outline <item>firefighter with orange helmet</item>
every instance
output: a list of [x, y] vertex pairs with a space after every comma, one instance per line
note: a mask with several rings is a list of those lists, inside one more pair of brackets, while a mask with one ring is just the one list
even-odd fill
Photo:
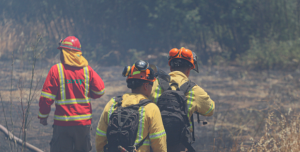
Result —
[[78, 39], [73, 36], [69, 36], [60, 42], [58, 49], [61, 51], [60, 56], [61, 62], [51, 67], [44, 84], [39, 102], [39, 112], [38, 117], [42, 125], [47, 125], [47, 119], [51, 109], [51, 105], [55, 102], [56, 109], [54, 115], [53, 136], [50, 145], [50, 151], [55, 152], [78, 151], [87, 152], [91, 150], [90, 134], [92, 117], [91, 99], [101, 98], [105, 91], [105, 87], [103, 82], [99, 75], [88, 65], [88, 61], [82, 56], [81, 45]]
[[[214, 113], [215, 103], [205, 91], [199, 86], [189, 80], [190, 71], [194, 70], [199, 73], [198, 69], [197, 58], [196, 54], [190, 50], [183, 47], [179, 49], [174, 48], [169, 51], [168, 63], [170, 67], [170, 71], [169, 75], [167, 79], [163, 79], [159, 75], [158, 78], [154, 83], [151, 94], [149, 99], [153, 100], [160, 108], [158, 101], [161, 101], [160, 96], [167, 90], [176, 90], [181, 89], [184, 84], [191, 85], [190, 90], [186, 90], [185, 96], [186, 98], [186, 104], [187, 110], [186, 114], [188, 119], [189, 119], [187, 123], [190, 128], [189, 130], [193, 133], [194, 126], [193, 119], [193, 114], [196, 113], [200, 114], [204, 116], [210, 116]], [[174, 144], [173, 139], [167, 138], [167, 146], [168, 151], [173, 152], [185, 151], [185, 147], [189, 149], [189, 151], [195, 151], [191, 145], [192, 142], [182, 141], [178, 143]], [[173, 137], [169, 133], [166, 126], [164, 123], [166, 129], [167, 137]], [[191, 137], [193, 142], [195, 140], [194, 135]], [[163, 116], [163, 120], [165, 124], [164, 117]]]
[[139, 60], [132, 66], [126, 66], [121, 74], [127, 78], [127, 87], [131, 89], [131, 93], [127, 93], [121, 96], [117, 96], [111, 99], [106, 105], [100, 118], [96, 132], [96, 152], [113, 152], [117, 151], [140, 152], [150, 152], [150, 146], [154, 152], [167, 152], [166, 136], [160, 112], [157, 106], [152, 101], [148, 99], [151, 93], [153, 83], [156, 79], [153, 70], [146, 61]]

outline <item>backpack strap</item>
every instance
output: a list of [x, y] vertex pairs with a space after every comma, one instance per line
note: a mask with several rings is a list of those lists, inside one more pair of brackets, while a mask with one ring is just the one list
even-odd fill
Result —
[[157, 78], [160, 86], [164, 91], [171, 89], [169, 83], [169, 81], [165, 79], [159, 77]]
[[116, 102], [118, 103], [114, 106], [116, 107], [120, 107], [122, 105], [122, 101], [121, 103], [122, 99], [123, 101], [122, 96], [116, 96], [115, 98], [115, 102]]
[[180, 90], [184, 92], [184, 94], [187, 94], [196, 84], [190, 80], [186, 82], [180, 86]]
[[144, 106], [148, 104], [154, 102], [152, 100], [148, 99], [144, 99], [140, 101], [139, 104], [136, 105], [143, 106]]
[[149, 137], [149, 133], [144, 139], [135, 146], [136, 148], [136, 150], [143, 145], [144, 141]]
[[[185, 93], [183, 94], [187, 94], [196, 84], [190, 80], [186, 82], [180, 86], [180, 90], [183, 92]], [[192, 139], [194, 143], [195, 140], [195, 133], [194, 120], [193, 113], [191, 117], [193, 131], [192, 134]], [[190, 149], [190, 148], [194, 148], [189, 144], [189, 145], [188, 147], [187, 143], [184, 144], [186, 144], [185, 146], [190, 150], [188, 151], [193, 151], [191, 150]], [[198, 119], [198, 123], [199, 121], [199, 115], [197, 117]], [[194, 149], [192, 150], [196, 151]]]

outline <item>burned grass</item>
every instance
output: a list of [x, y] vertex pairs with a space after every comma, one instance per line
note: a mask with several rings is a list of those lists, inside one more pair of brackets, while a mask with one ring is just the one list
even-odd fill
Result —
[[[208, 122], [207, 125], [198, 124], [195, 118], [195, 131], [196, 141], [194, 144], [198, 151], [265, 151], [269, 150], [274, 151], [291, 150], [292, 144], [297, 144], [299, 135], [299, 130], [297, 130], [299, 123], [297, 115], [300, 111], [297, 102], [300, 98], [298, 94], [300, 81], [300, 73], [294, 72], [268, 71], [248, 71], [244, 69], [236, 67], [202, 67], [200, 74], [192, 73], [191, 79], [208, 92], [211, 97], [216, 103], [216, 107], [215, 114], [211, 117], [207, 117], [201, 116], [200, 119]], [[112, 97], [125, 93], [130, 91], [126, 86], [125, 79], [121, 75], [122, 67], [99, 67], [92, 65], [95, 70], [102, 78], [106, 87], [106, 93], [102, 98], [92, 101], [93, 112], [92, 135], [93, 151], [95, 151], [95, 134], [98, 121], [105, 105]], [[46, 151], [49, 151], [49, 143], [51, 139], [52, 133], [53, 116], [55, 108], [53, 104], [48, 122], [48, 126], [42, 126], [37, 118], [38, 110], [38, 102], [41, 86], [38, 86], [39, 89], [32, 105], [29, 118], [30, 122], [27, 141], [32, 144]], [[12, 116], [15, 124], [14, 131], [17, 135], [21, 125], [20, 110], [18, 110], [20, 106], [20, 89], [14, 85], [13, 95], [14, 93], [12, 108], [13, 114]], [[9, 83], [5, 80], [10, 70], [2, 70], [0, 81], [4, 83], [0, 88], [2, 94], [7, 94], [10, 90], [6, 88]], [[16, 70], [15, 75], [14, 82], [20, 79], [19, 77], [30, 73], [29, 71], [23, 70]], [[50, 67], [46, 69], [38, 68], [37, 71], [42, 77], [41, 82], [42, 85]], [[7, 116], [9, 116], [9, 109], [11, 109], [9, 98], [4, 99]], [[8, 143], [0, 133], [0, 148], [3, 143]], [[2, 112], [0, 114], [0, 124], [4, 124], [4, 116]], [[24, 96], [28, 90], [25, 86], [23, 92]], [[281, 143], [290, 143], [290, 146], [285, 146]], [[276, 150], [271, 148], [277, 147], [281, 148]], [[23, 81], [26, 84], [25, 78]]]

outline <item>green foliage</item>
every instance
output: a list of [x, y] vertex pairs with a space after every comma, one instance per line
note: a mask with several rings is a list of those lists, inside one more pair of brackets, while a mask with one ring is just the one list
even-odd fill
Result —
[[241, 57], [241, 59], [240, 63], [245, 66], [249, 68], [264, 69], [278, 69], [293, 70], [297, 68], [298, 68], [300, 59], [300, 39], [293, 41], [281, 41], [277, 42], [273, 40], [272, 41], [268, 41], [264, 43], [261, 43], [256, 40], [253, 40], [251, 45], [251, 49], [248, 50], [246, 54]]
[[[163, 52], [167, 53], [170, 49], [175, 47], [180, 48], [184, 43], [191, 47], [197, 53], [203, 64], [210, 64], [212, 58], [216, 56], [224, 58], [222, 54], [230, 54], [229, 59], [233, 61], [239, 56], [243, 55], [247, 50], [253, 48], [251, 41], [254, 38], [262, 42], [262, 40], [287, 41], [292, 41], [299, 38], [300, 28], [300, 0], [294, 0], [207, 0], [133, 0], [129, 1], [115, 0], [91, 0], [87, 1], [75, 0], [66, 0], [62, 1], [56, 0], [49, 1], [45, 0], [38, 1], [32, 0], [23, 1], [19, 0], [2, 0], [0, 7], [3, 11], [0, 17], [4, 24], [8, 20], [13, 20], [15, 24], [24, 27], [25, 35], [32, 35], [32, 31], [35, 32], [43, 33], [44, 38], [48, 40], [46, 48], [46, 57], [53, 56], [53, 48], [55, 48], [59, 40], [69, 35], [77, 36], [80, 40], [84, 51], [88, 58], [102, 65], [118, 65], [127, 63], [135, 56], [144, 57], [150, 55], [156, 55]], [[127, 52], [130, 50], [136, 50], [137, 55]], [[144, 54], [140, 55], [139, 50], [143, 50]], [[161, 60], [158, 55], [156, 60]], [[219, 48], [218, 52], [214, 48]]]

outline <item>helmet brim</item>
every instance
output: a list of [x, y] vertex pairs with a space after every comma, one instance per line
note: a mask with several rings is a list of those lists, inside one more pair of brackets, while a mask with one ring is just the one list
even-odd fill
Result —
[[80, 52], [82, 51], [74, 48], [73, 48], [62, 46], [60, 46], [56, 49], [62, 49], [62, 48], [76, 51]]

